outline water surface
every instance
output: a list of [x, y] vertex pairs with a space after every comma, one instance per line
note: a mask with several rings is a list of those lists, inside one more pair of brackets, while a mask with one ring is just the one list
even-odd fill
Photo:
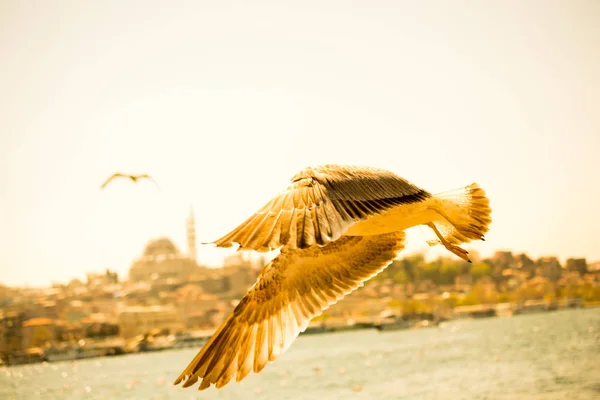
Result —
[[173, 381], [197, 353], [197, 349], [186, 349], [47, 364], [34, 364], [0, 369], [0, 399], [230, 399], [234, 400], [257, 399], [271, 400], [290, 399], [517, 399], [600, 399], [600, 309], [578, 309], [500, 318], [452, 321], [435, 328], [384, 332], [372, 330], [302, 336], [295, 341], [287, 352], [257, 375], [251, 374], [241, 383], [234, 382], [219, 390], [211, 388], [199, 393], [195, 387], [184, 389], [172, 385]]

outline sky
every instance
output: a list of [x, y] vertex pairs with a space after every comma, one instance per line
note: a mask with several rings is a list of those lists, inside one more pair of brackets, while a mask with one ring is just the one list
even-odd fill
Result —
[[[468, 246], [486, 256], [497, 250], [524, 252], [535, 258], [545, 255], [600, 260], [600, 23], [600, 3], [594, 0], [470, 1], [272, 1], [28, 1], [0, 1], [0, 274], [0, 282], [11, 285], [46, 285], [110, 268], [124, 276], [149, 240], [166, 235], [185, 253], [185, 218], [194, 208], [198, 243], [214, 240], [233, 229], [289, 183], [289, 179], [306, 166], [325, 163], [356, 164], [385, 168], [434, 193], [478, 182], [490, 195], [493, 221], [485, 240]], [[99, 185], [115, 171], [151, 174], [159, 184], [117, 182], [100, 192]], [[216, 267], [231, 251], [198, 245], [198, 262]], [[406, 253], [428, 249], [423, 234], [417, 227], [410, 232]]]

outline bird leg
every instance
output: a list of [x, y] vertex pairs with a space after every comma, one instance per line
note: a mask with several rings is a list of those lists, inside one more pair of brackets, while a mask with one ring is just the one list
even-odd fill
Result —
[[432, 238], [429, 229], [426, 233], [422, 228], [422, 225], [419, 225], [420, 230], [423, 235], [425, 240], [428, 245], [432, 247], [437, 245], [440, 244], [440, 240], [436, 237], [437, 238]]
[[434, 223], [430, 222], [425, 224], [432, 229], [439, 239], [440, 243], [448, 250], [462, 259], [470, 263], [472, 262], [468, 256], [468, 252], [460, 247], [453, 244], [447, 241], [439, 231]]

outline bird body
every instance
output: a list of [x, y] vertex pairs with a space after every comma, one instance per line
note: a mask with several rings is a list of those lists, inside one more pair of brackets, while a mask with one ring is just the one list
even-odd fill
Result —
[[129, 179], [133, 182], [136, 183], [140, 180], [145, 179], [152, 181], [157, 187], [158, 189], [158, 184], [156, 183], [152, 177], [147, 174], [136, 175], [119, 173], [115, 173], [112, 175], [102, 184], [101, 189], [103, 189], [111, 182], [115, 179], [120, 178], [125, 178]]
[[418, 203], [407, 204], [381, 213], [373, 216], [363, 221], [358, 222], [349, 227], [345, 234], [349, 236], [360, 236], [373, 235], [397, 231], [402, 231], [411, 227], [423, 224], [435, 220], [439, 217], [429, 206], [435, 204], [436, 199], [432, 198]]
[[[359, 236], [379, 234], [396, 231], [402, 231], [415, 226], [435, 223], [449, 229], [453, 226], [449, 221], [453, 222], [464, 229], [467, 224], [482, 225], [482, 221], [487, 227], [490, 210], [489, 202], [482, 189], [475, 183], [459, 190], [437, 194], [421, 202], [403, 205], [373, 216], [364, 221], [353, 224], [344, 235]], [[476, 233], [471, 235], [470, 239], [479, 239], [488, 231], [481, 226]], [[475, 212], [475, 216], [468, 214]]]
[[232, 231], [211, 244], [227, 249], [237, 243], [239, 250], [252, 250], [262, 252], [280, 249], [280, 254], [264, 267], [256, 282], [174, 383], [189, 387], [200, 379], [199, 391], [213, 384], [218, 388], [227, 384], [234, 375], [239, 382], [251, 371], [258, 373], [287, 349], [300, 332], [304, 331], [311, 320], [388, 266], [404, 247], [405, 229], [419, 225], [428, 225], [448, 250], [465, 260], [470, 261], [467, 252], [457, 245], [475, 240], [482, 240], [491, 223], [489, 202], [483, 190], [476, 184], [434, 195], [389, 171], [368, 167], [343, 166], [330, 164], [305, 169], [293, 177], [290, 185]]

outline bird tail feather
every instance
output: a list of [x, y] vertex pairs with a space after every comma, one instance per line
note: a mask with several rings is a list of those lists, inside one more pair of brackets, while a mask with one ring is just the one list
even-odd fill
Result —
[[461, 188], [436, 194], [434, 196], [435, 200], [435, 209], [443, 218], [439, 228], [446, 240], [453, 244], [467, 243], [473, 240], [485, 240], [484, 236], [489, 230], [489, 225], [492, 223], [490, 203], [485, 191], [476, 183]]

